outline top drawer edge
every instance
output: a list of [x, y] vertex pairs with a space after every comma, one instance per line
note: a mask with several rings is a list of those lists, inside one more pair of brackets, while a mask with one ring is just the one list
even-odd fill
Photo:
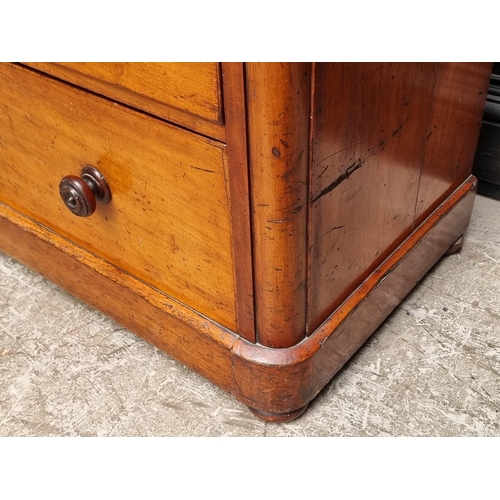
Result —
[[220, 65], [216, 63], [76, 63], [22, 62], [23, 65], [143, 111], [198, 133], [225, 142], [225, 128], [223, 118]]

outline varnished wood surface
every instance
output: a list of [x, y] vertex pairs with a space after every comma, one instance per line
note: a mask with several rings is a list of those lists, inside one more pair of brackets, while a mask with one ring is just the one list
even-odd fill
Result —
[[316, 63], [314, 75], [313, 141], [310, 206], [310, 283], [308, 297], [309, 331], [313, 332], [319, 325], [387, 256], [413, 230], [413, 221], [426, 129], [432, 105], [434, 69], [434, 63]]
[[435, 207], [470, 175], [476, 149], [492, 66], [491, 63], [438, 63], [436, 68], [432, 111], [426, 133], [426, 143], [419, 191], [415, 214], [415, 225], [419, 224]]
[[[60, 83], [18, 66], [3, 63], [0, 67], [0, 157], [2, 174], [0, 178], [0, 200], [35, 219], [98, 255], [230, 328], [236, 329], [234, 269], [230, 225], [229, 203], [226, 194], [226, 153], [223, 145]], [[78, 218], [69, 211], [59, 197], [58, 185], [64, 175], [80, 173], [82, 167], [87, 164], [97, 167], [107, 180], [112, 192], [112, 203], [99, 206], [95, 214], [87, 218]]]
[[257, 341], [266, 346], [283, 348], [297, 343], [305, 337], [306, 317], [307, 240], [307, 188], [309, 153], [309, 122], [311, 67], [310, 63], [248, 63], [246, 67], [250, 170], [254, 247], [254, 265]]
[[310, 281], [308, 289], [308, 331], [313, 332], [320, 324], [426, 216], [470, 175], [489, 74], [487, 64], [425, 63], [395, 63], [343, 64], [317, 63], [314, 72], [313, 141], [310, 206]]
[[285, 413], [278, 413], [268, 412], [263, 410], [259, 410], [251, 407], [248, 408], [252, 413], [261, 419], [268, 422], [275, 423], [282, 423], [291, 421], [296, 419], [300, 417], [307, 409], [309, 405], [306, 405], [293, 411]]
[[24, 64], [61, 79], [158, 116], [211, 137], [224, 140], [224, 133], [219, 64], [207, 62], [201, 63], [91, 63], [52, 63], [38, 62]]
[[225, 109], [224, 109], [227, 137], [227, 146], [226, 178], [228, 185], [228, 194], [230, 203], [231, 221], [231, 232], [234, 255], [233, 259], [234, 267], [237, 323], [239, 334], [249, 341], [256, 342], [255, 329], [251, 231], [249, 178], [247, 146], [246, 111], [244, 69], [243, 63], [222, 63], [222, 78]]
[[234, 387], [235, 397], [250, 407], [278, 414], [286, 413], [301, 408], [314, 398], [319, 392], [375, 330], [416, 284], [451, 246], [468, 226], [473, 205], [477, 181], [472, 177], [456, 191], [370, 275], [368, 279], [306, 340], [298, 345], [284, 349], [266, 349], [238, 339], [233, 345]]

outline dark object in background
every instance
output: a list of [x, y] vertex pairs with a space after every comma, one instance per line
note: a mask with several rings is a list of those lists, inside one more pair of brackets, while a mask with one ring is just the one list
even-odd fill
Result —
[[493, 70], [490, 81], [483, 119], [474, 162], [473, 173], [479, 178], [478, 193], [493, 198], [500, 199], [500, 63], [494, 63]]

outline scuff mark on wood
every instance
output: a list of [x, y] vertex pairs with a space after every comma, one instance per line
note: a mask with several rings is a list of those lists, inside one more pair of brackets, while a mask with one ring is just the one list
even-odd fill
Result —
[[281, 139], [280, 138], [280, 142], [284, 147], [289, 148], [289, 144], [285, 141]]
[[383, 151], [385, 147], [387, 142], [386, 140], [382, 140], [376, 145], [370, 148], [368, 148], [368, 152], [370, 152], [370, 156], [366, 159], [368, 159], [375, 155], [380, 151]]
[[285, 219], [279, 219], [271, 220], [267, 220], [268, 223], [285, 223], [290, 221], [293, 219], [287, 218]]

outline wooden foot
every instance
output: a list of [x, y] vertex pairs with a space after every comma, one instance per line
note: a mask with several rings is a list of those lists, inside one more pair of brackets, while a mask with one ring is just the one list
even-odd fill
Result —
[[299, 417], [305, 412], [309, 405], [308, 404], [300, 408], [291, 412], [285, 413], [274, 413], [256, 409], [248, 407], [251, 412], [259, 418], [268, 422], [278, 423], [282, 423], [291, 421]]
[[461, 236], [450, 248], [444, 255], [446, 256], [455, 254], [456, 253], [460, 252], [463, 246], [463, 236]]

